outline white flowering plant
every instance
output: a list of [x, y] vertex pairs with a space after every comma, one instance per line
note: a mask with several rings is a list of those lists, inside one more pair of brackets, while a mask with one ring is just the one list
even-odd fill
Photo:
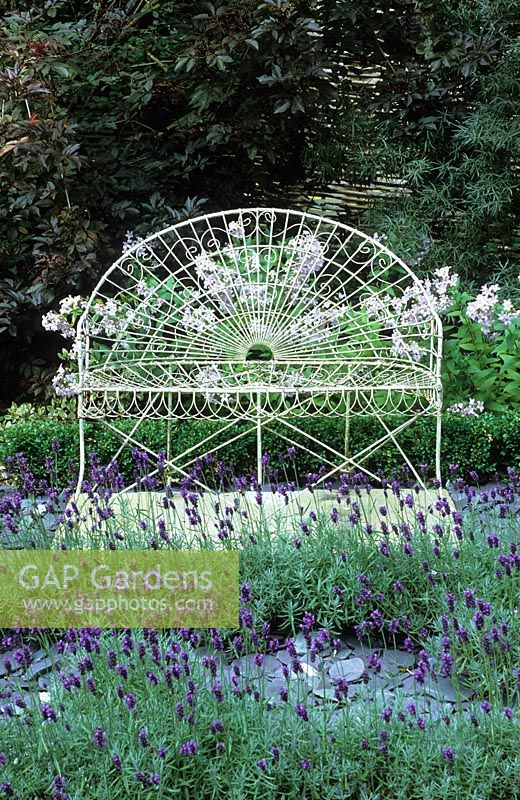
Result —
[[[446, 400], [450, 409], [462, 414], [469, 406], [468, 401], [478, 404], [477, 408], [500, 412], [510, 409], [520, 410], [520, 311], [497, 284], [483, 286], [475, 297], [458, 286], [452, 293], [450, 307], [445, 311], [443, 374]], [[471, 416], [476, 408], [473, 404]]]
[[[247, 235], [239, 222], [230, 222], [226, 245], [202, 247], [177, 271], [165, 274], [159, 259], [149, 253], [145, 240], [131, 238], [125, 246], [127, 284], [111, 297], [97, 296], [92, 300], [81, 338], [77, 335], [77, 323], [88, 302], [79, 295], [63, 299], [58, 310], [49, 312], [43, 319], [44, 328], [59, 333], [73, 345], [60, 353], [63, 361], [53, 381], [58, 395], [73, 396], [78, 390], [78, 357], [88, 333], [90, 369], [103, 369], [105, 365], [137, 379], [163, 375], [166, 364], [170, 380], [183, 381], [193, 388], [212, 389], [211, 400], [221, 403], [227, 386], [250, 388], [263, 382], [279, 388], [282, 400], [318, 380], [324, 387], [336, 384], [345, 370], [377, 370], [379, 361], [421, 367], [431, 353], [430, 327], [435, 313], [445, 318], [443, 378], [447, 408], [466, 403], [470, 397], [490, 411], [520, 404], [520, 313], [507, 298], [501, 299], [498, 285], [484, 286], [476, 298], [464, 291], [449, 267], [438, 269], [430, 279], [402, 284], [393, 272], [396, 268], [382, 255], [375, 272], [354, 288], [334, 275], [339, 266], [329, 258], [324, 243], [308, 230], [290, 239], [270, 241], [267, 247]], [[194, 364], [188, 372], [182, 361]]]

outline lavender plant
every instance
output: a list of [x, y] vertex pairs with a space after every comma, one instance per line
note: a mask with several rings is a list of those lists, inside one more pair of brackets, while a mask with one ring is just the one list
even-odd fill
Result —
[[[313, 499], [312, 508], [294, 507], [290, 527], [284, 513], [298, 487], [280, 476], [270, 489], [281, 501], [281, 511], [268, 513], [268, 493], [250, 476], [236, 475], [228, 464], [199, 461], [180, 487], [180, 515], [167, 476], [151, 472], [146, 453], [134, 452], [135, 475], [160, 503], [164, 513], [158, 517], [128, 503], [118, 521], [108, 510], [121, 481], [116, 463], [101, 465], [94, 457], [85, 490], [92, 504], [88, 515], [72, 503], [61, 513], [62, 535], [49, 543], [42, 525], [38, 542], [25, 540], [26, 546], [138, 548], [241, 548], [241, 610], [238, 630], [110, 631], [72, 629], [62, 633], [55, 644], [60, 664], [51, 674], [46, 692], [29, 699], [15, 677], [17, 665], [28, 669], [33, 655], [25, 632], [11, 632], [3, 638], [5, 681], [2, 689], [0, 787], [6, 797], [132, 798], [213, 797], [217, 791], [238, 798], [277, 797], [329, 798], [370, 796], [443, 798], [448, 788], [467, 798], [514, 798], [520, 776], [516, 754], [519, 737], [520, 645], [517, 599], [520, 586], [518, 527], [519, 475], [512, 469], [503, 485], [483, 491], [466, 484], [452, 465], [452, 481], [468, 510], [461, 514], [440, 492], [434, 501], [435, 519], [420, 504], [417, 487], [406, 470], [387, 479], [376, 517], [363, 516], [373, 488], [361, 474], [346, 475], [320, 493], [312, 489], [318, 475], [309, 474], [305, 487]], [[22, 492], [1, 507], [12, 532], [18, 531], [25, 513], [21, 502], [37, 496], [56, 511], [57, 498], [52, 471], [47, 485], [37, 485], [19, 456]], [[385, 662], [394, 652], [403, 654], [403, 682], [390, 696], [385, 687]], [[197, 483], [205, 470], [214, 470], [221, 485], [218, 501], [206, 507]], [[341, 655], [353, 635], [362, 658], [360, 672], [343, 677], [340, 666], [358, 661]], [[449, 688], [453, 698], [433, 712], [426, 699]], [[275, 460], [265, 456], [265, 467], [274, 471]]]

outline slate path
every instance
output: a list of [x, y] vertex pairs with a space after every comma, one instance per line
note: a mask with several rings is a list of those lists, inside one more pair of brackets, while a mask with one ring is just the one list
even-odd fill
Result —
[[[208, 688], [215, 682], [202, 664], [202, 656], [213, 655], [217, 663], [217, 679], [223, 685], [229, 685], [237, 667], [240, 671], [239, 684], [242, 688], [248, 685], [272, 704], [280, 700], [280, 693], [289, 688], [291, 702], [305, 702], [309, 707], [328, 703], [336, 716], [347, 703], [353, 702], [362, 711], [362, 702], [377, 699], [385, 705], [393, 705], [398, 693], [401, 697], [403, 705], [413, 699], [418, 715], [425, 714], [435, 717], [453, 713], [458, 707], [467, 708], [469, 701], [469, 692], [463, 688], [456, 689], [451, 679], [441, 676], [434, 681], [429, 677], [424, 685], [418, 685], [413, 676], [416, 659], [415, 654], [394, 648], [373, 650], [361, 644], [352, 636], [343, 637], [341, 647], [335, 651], [330, 650], [312, 657], [303, 647], [305, 640], [302, 635], [297, 641], [298, 657], [301, 669], [296, 673], [293, 668], [293, 660], [285, 647], [260, 658], [253, 653], [227, 663], [222, 654], [201, 646], [198, 653], [205, 682]], [[49, 700], [48, 687], [53, 667], [61, 661], [54, 645], [48, 654], [41, 650], [35, 651], [29, 668], [19, 668], [14, 659], [14, 651], [3, 653], [0, 658], [0, 706], [11, 705], [16, 692], [29, 707]], [[376, 672], [369, 666], [369, 658], [375, 651], [380, 657], [380, 670]], [[6, 669], [5, 658], [12, 664], [12, 669]], [[16, 707], [16, 713], [24, 713], [23, 708]]]
[[[256, 663], [254, 655], [245, 656], [234, 663], [239, 665], [243, 681], [251, 681], [251, 686], [263, 692], [266, 698], [278, 696], [279, 690], [287, 687], [289, 683], [298, 690], [298, 699], [307, 701], [309, 705], [318, 705], [324, 702], [334, 703], [339, 707], [352, 700], [368, 700], [376, 698], [388, 705], [393, 704], [397, 693], [401, 694], [403, 702], [408, 702], [413, 698], [418, 714], [427, 713], [436, 717], [453, 712], [457, 706], [468, 707], [470, 692], [462, 687], [455, 687], [451, 679], [441, 676], [435, 679], [429, 676], [424, 685], [417, 684], [413, 675], [416, 664], [416, 655], [396, 648], [376, 649], [367, 648], [352, 637], [345, 637], [338, 651], [317, 655], [314, 661], [300, 645], [298, 657], [301, 663], [301, 671], [295, 673], [291, 666], [293, 660], [285, 647], [273, 654], [266, 656], [262, 668]], [[369, 667], [369, 658], [375, 651], [380, 656], [380, 670], [376, 672]], [[283, 665], [291, 669], [289, 677], [284, 678]], [[348, 689], [345, 694], [345, 681]]]

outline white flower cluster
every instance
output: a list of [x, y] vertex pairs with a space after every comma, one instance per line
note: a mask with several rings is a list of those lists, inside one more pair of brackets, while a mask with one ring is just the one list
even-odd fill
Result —
[[245, 304], [252, 304], [258, 307], [266, 307], [271, 303], [271, 299], [268, 284], [242, 283], [238, 292], [238, 299]]
[[60, 365], [52, 381], [53, 386], [55, 391], [58, 396], [69, 397], [76, 395], [78, 392], [78, 374], [67, 372], [62, 365]]
[[466, 403], [458, 403], [454, 404], [447, 409], [448, 412], [459, 414], [466, 417], [473, 416], [477, 416], [484, 411], [484, 404], [481, 400], [476, 400], [472, 398]]
[[148, 286], [144, 280], [140, 280], [135, 284], [134, 289], [137, 295], [144, 298], [149, 297], [153, 293], [153, 289]]
[[483, 285], [480, 292], [473, 302], [468, 303], [467, 310], [467, 317], [481, 326], [483, 334], [488, 336], [491, 332], [493, 324], [497, 320], [507, 327], [514, 321], [520, 317], [520, 310], [514, 309], [513, 305], [511, 300], [507, 299], [500, 304], [498, 295], [500, 288], [497, 284], [487, 285]]
[[520, 317], [520, 309], [514, 309], [511, 299], [505, 299], [502, 304], [502, 311], [497, 314], [498, 320], [507, 327], [514, 321]]
[[[217, 318], [214, 312], [203, 304], [195, 305], [188, 303], [183, 307], [183, 314], [180, 321], [183, 327], [200, 333], [213, 326], [218, 322]], [[201, 296], [201, 292], [195, 292], [192, 297], [196, 300]]]
[[295, 287], [296, 286], [303, 284], [309, 277], [322, 269], [325, 261], [325, 252], [323, 247], [317, 238], [309, 231], [305, 231], [289, 241], [289, 246], [293, 247], [297, 258], [291, 264], [291, 272]]
[[235, 266], [239, 266], [240, 262], [240, 254], [238, 250], [234, 247], [229, 245], [222, 249], [222, 254], [225, 256], [235, 264]]
[[74, 312], [82, 312], [86, 303], [85, 299], [80, 296], [69, 296], [60, 301], [59, 312], [50, 311], [42, 317], [42, 325], [44, 329], [49, 331], [58, 332], [65, 338], [75, 338], [75, 328], [69, 319]]
[[[271, 361], [269, 364], [259, 363], [249, 364], [246, 370], [232, 375], [231, 384], [235, 379], [242, 386], [247, 387], [258, 382], [280, 386], [284, 396], [289, 397], [294, 394], [295, 390], [308, 384], [310, 379], [304, 376], [302, 369], [301, 370], [278, 368]], [[217, 364], [212, 364], [204, 367], [192, 376], [198, 385], [203, 388], [216, 389], [230, 384], [230, 378], [225, 375]], [[208, 401], [217, 402], [227, 405], [232, 405], [238, 403], [238, 395], [233, 395], [217, 392], [208, 393]]]
[[[217, 364], [210, 364], [200, 370], [193, 376], [198, 385], [203, 388], [213, 389], [217, 387], [226, 385], [226, 377], [222, 372], [220, 368]], [[238, 396], [219, 392], [212, 392], [207, 395], [208, 402], [213, 403], [217, 403], [228, 406], [236, 405], [239, 400]]]
[[194, 378], [198, 384], [204, 387], [213, 387], [221, 385], [225, 382], [224, 376], [217, 364], [211, 364], [202, 368], [199, 372], [194, 375]]
[[235, 238], [239, 239], [244, 236], [244, 230], [242, 224], [236, 221], [231, 221], [228, 226], [228, 230], [230, 235]]
[[204, 288], [207, 294], [211, 296], [224, 306], [228, 308], [233, 307], [232, 291], [240, 277], [237, 270], [215, 262], [209, 257], [207, 253], [203, 252], [195, 260], [196, 273], [200, 283]]
[[433, 281], [427, 278], [422, 285], [414, 284], [405, 288], [402, 295], [396, 297], [388, 294], [372, 294], [365, 302], [365, 308], [368, 314], [379, 321], [384, 322], [391, 328], [402, 326], [413, 326], [432, 319], [433, 312], [441, 314], [447, 310], [451, 303], [450, 291], [459, 282], [457, 273], [450, 274], [450, 268], [446, 267], [435, 270]]
[[484, 334], [489, 334], [491, 330], [493, 319], [493, 313], [498, 301], [498, 294], [500, 287], [496, 284], [484, 285], [475, 300], [469, 303], [467, 307], [467, 314], [468, 318], [480, 325]]
[[434, 301], [436, 305], [436, 309], [440, 314], [449, 307], [451, 301], [449, 291], [457, 285], [459, 278], [457, 273], [450, 274], [450, 267], [436, 269], [434, 273], [436, 277], [431, 283], [428, 278], [424, 284], [434, 297]]
[[[136, 236], [132, 231], [127, 231], [125, 239], [123, 243], [122, 250], [122, 254], [126, 253], [134, 247], [144, 241], [143, 237]], [[146, 255], [147, 251], [146, 247], [141, 247], [136, 250], [135, 254], [138, 258], [142, 258]]]
[[394, 329], [392, 333], [392, 346], [390, 350], [391, 355], [395, 358], [407, 358], [413, 360], [414, 362], [418, 362], [422, 359], [426, 352], [426, 349], [420, 347], [418, 343], [412, 340], [406, 341], [399, 330]]
[[70, 360], [75, 361], [79, 359], [82, 341], [81, 336], [80, 338], [77, 334], [72, 344], [72, 346], [68, 352], [68, 356]]
[[287, 334], [302, 343], [320, 342], [327, 338], [333, 328], [337, 326], [348, 311], [348, 306], [345, 304], [336, 305], [330, 300], [310, 310], [305, 317], [295, 319], [288, 329]]
[[108, 336], [112, 336], [120, 332], [124, 331], [133, 320], [134, 314], [130, 308], [126, 309], [118, 304], [116, 300], [110, 299], [105, 302], [98, 301], [92, 305], [91, 309], [94, 315], [98, 316], [101, 318], [91, 325], [90, 332], [93, 336], [104, 334]]

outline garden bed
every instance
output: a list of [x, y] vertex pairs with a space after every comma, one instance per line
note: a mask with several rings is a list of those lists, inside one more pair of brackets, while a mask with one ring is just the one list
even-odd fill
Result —
[[[3, 675], [1, 785], [6, 796], [70, 798], [210, 798], [223, 795], [242, 800], [261, 797], [308, 798], [443, 798], [456, 795], [482, 800], [517, 797], [520, 671], [518, 512], [520, 489], [517, 474], [511, 469], [507, 481], [480, 494], [452, 472], [452, 488], [458, 508], [438, 497], [437, 519], [407, 518], [413, 487], [406, 474], [389, 484], [377, 525], [362, 518], [358, 500], [367, 483], [361, 476], [350, 476], [314, 498], [316, 506], [294, 511], [293, 526], [285, 525], [277, 513], [253, 515], [246, 531], [233, 524], [241, 510], [222, 496], [205, 523], [196, 517], [201, 497], [194, 485], [185, 484], [185, 505], [194, 539], [208, 548], [241, 549], [241, 620], [236, 630], [125, 631], [73, 630], [28, 636], [22, 632], [4, 635], [3, 649], [10, 651], [11, 674]], [[161, 550], [187, 546], [185, 526], [129, 518], [124, 531], [105, 510], [112, 494], [113, 471], [97, 468], [99, 500], [88, 532], [77, 533], [80, 513], [67, 515], [60, 545]], [[42, 547], [51, 544], [43, 524], [38, 535], [24, 545]], [[22, 519], [13, 500], [11, 511], [3, 501], [13, 530]], [[388, 507], [403, 500], [402, 519], [388, 520]], [[257, 486], [249, 500], [261, 508], [266, 494]], [[55, 503], [52, 486], [43, 491], [46, 505]], [[221, 535], [211, 539], [205, 536], [205, 525], [212, 525]], [[43, 661], [48, 647], [54, 663]], [[41, 507], [32, 520], [42, 519]]]

